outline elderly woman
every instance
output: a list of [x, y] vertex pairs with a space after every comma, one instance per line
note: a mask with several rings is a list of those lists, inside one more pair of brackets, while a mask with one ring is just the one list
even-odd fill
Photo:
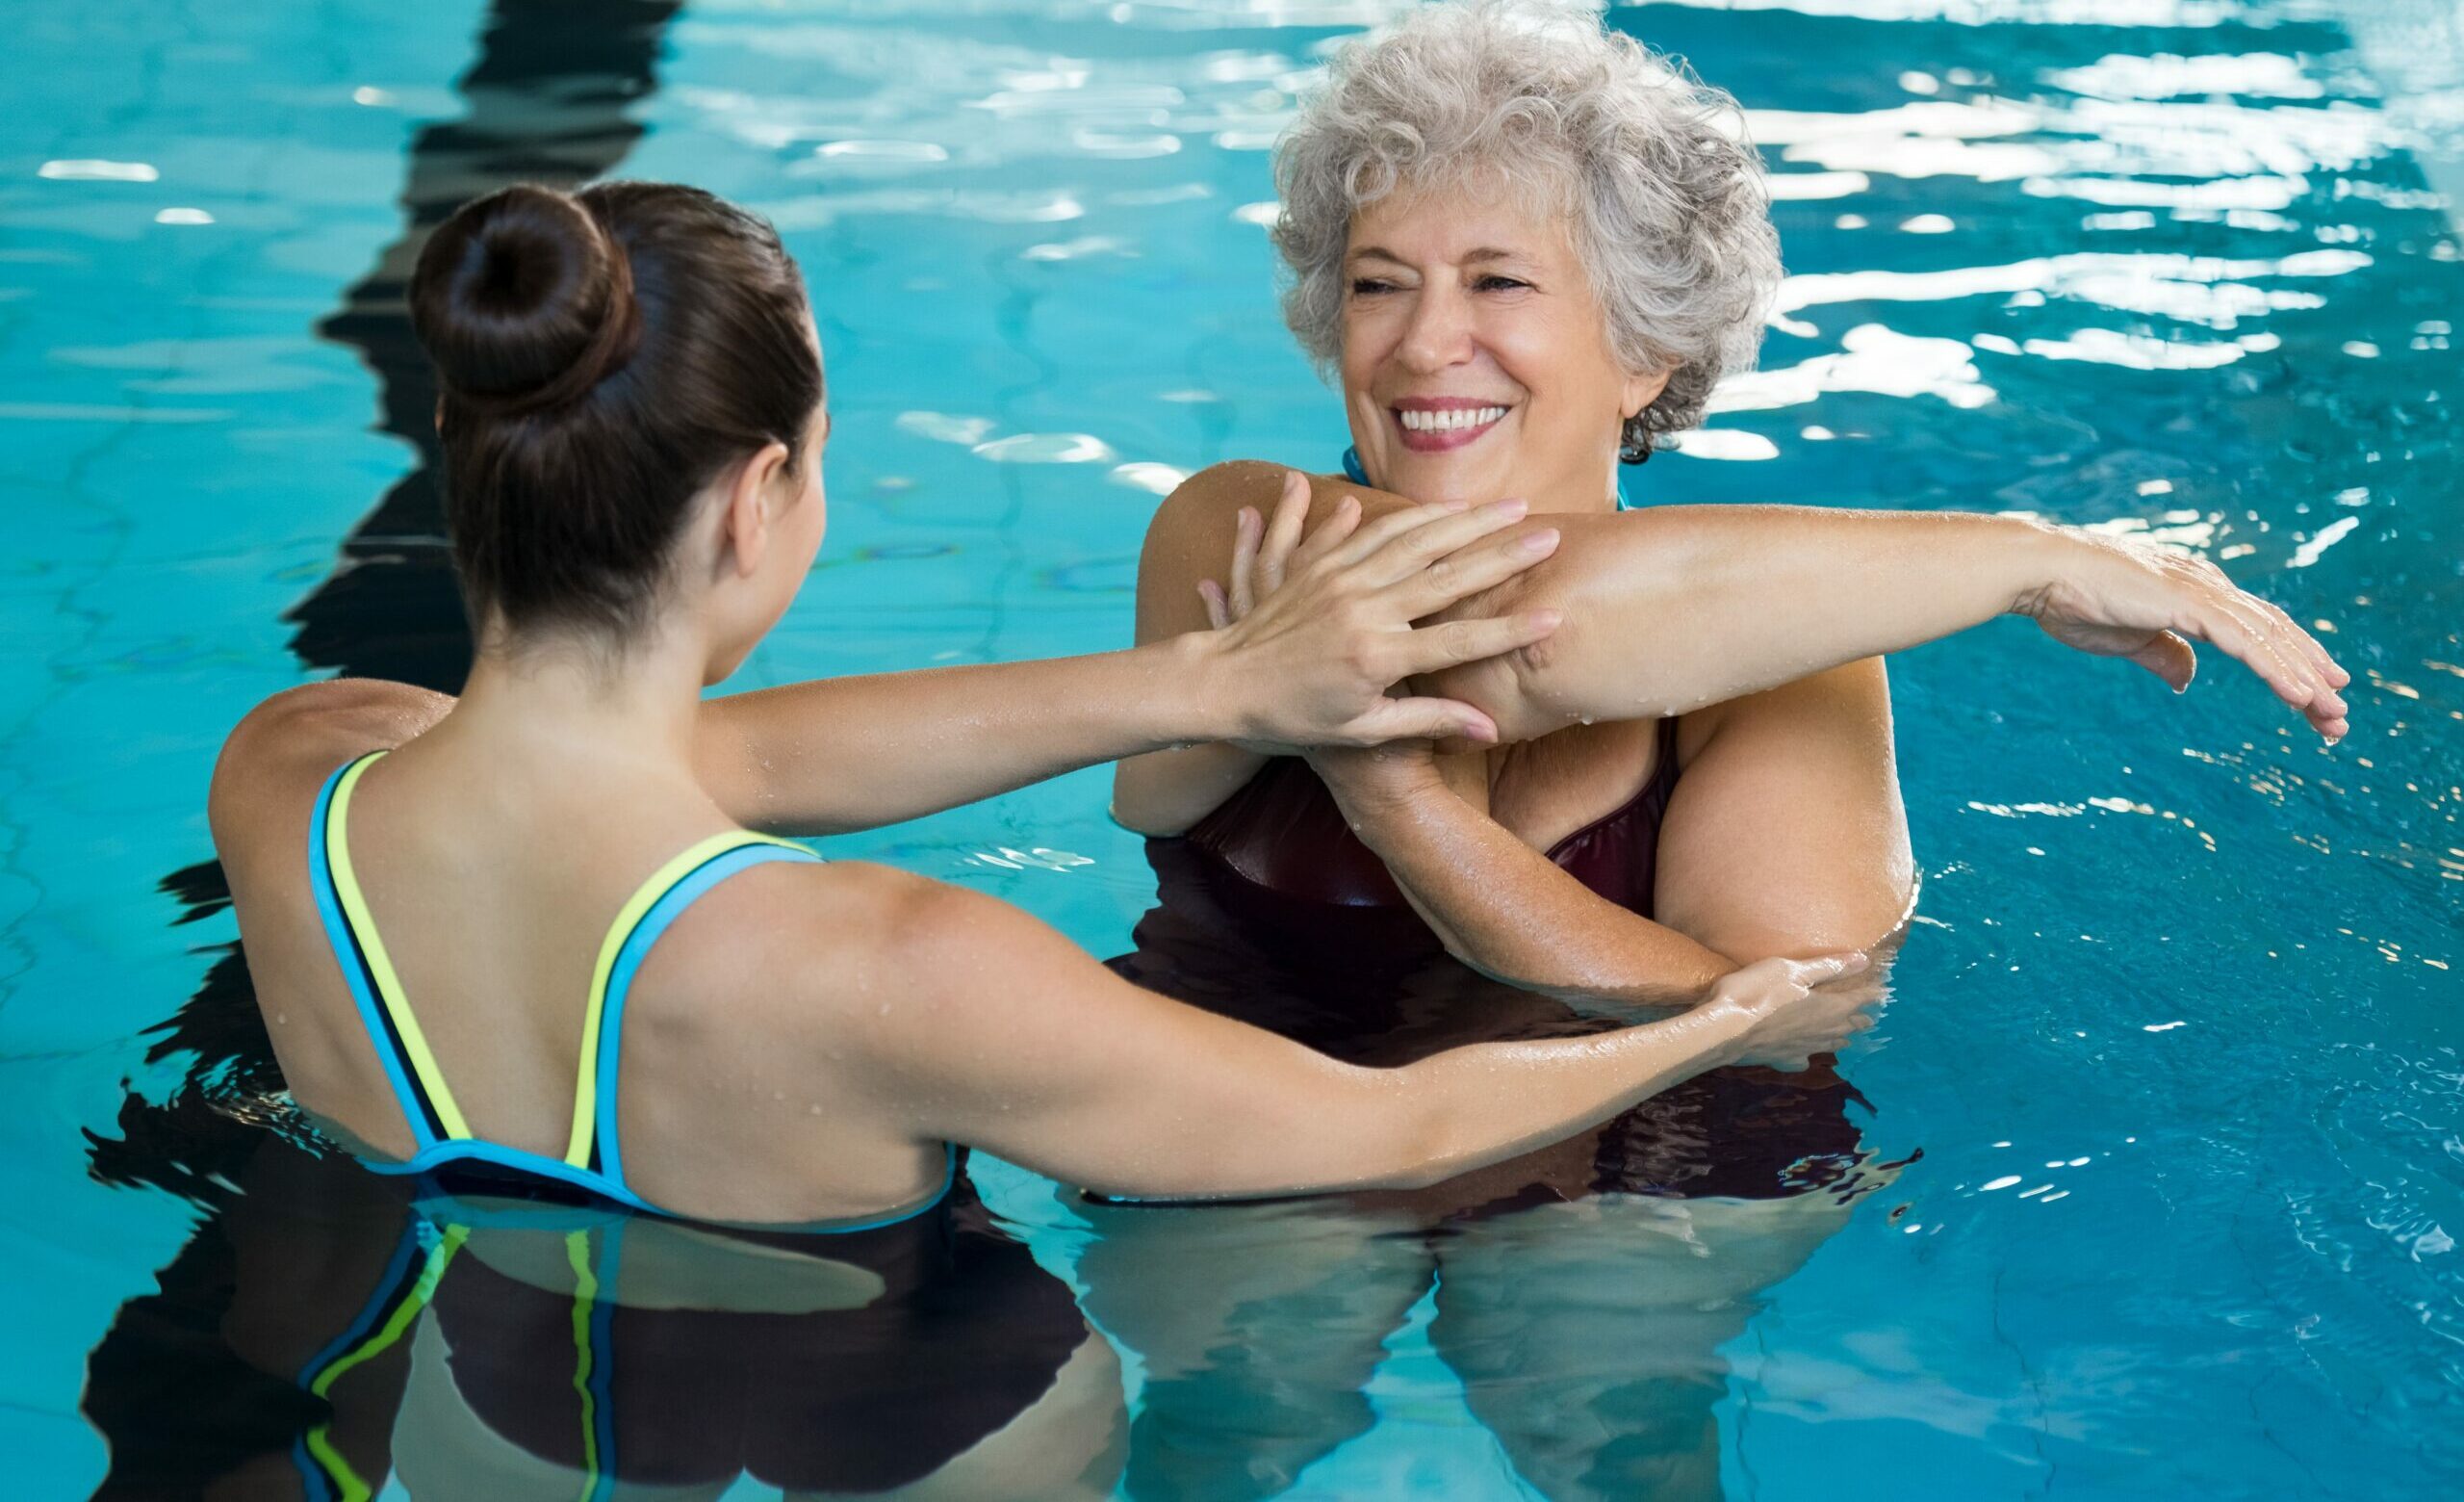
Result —
[[[1227, 464], [1189, 480], [1151, 524], [1138, 585], [1142, 640], [1233, 616], [1364, 516], [1408, 502], [1522, 497], [1529, 547], [1554, 554], [1479, 605], [1564, 616], [1541, 646], [1434, 681], [1491, 714], [1507, 743], [1442, 755], [1213, 744], [1121, 763], [1115, 810], [1150, 842], [1164, 895], [1116, 968], [1142, 982], [1366, 1062], [1399, 1063], [1461, 1039], [1559, 1035], [1594, 1024], [1549, 998], [1682, 1005], [1743, 959], [1884, 944], [1909, 911], [1914, 884], [1882, 655], [2015, 610], [2072, 647], [2125, 658], [2185, 687], [2198, 637], [2242, 660], [2330, 739], [2344, 733], [2343, 674], [2293, 623], [2201, 562], [2007, 517], [1731, 506], [1618, 510], [1618, 469], [1697, 423], [1719, 377], [1750, 367], [1780, 268], [1759, 160], [1730, 127], [1733, 102], [1580, 11], [1459, 4], [1420, 12], [1379, 41], [1348, 48], [1277, 149], [1287, 321], [1339, 385], [1352, 443], [1345, 477], [1316, 479], [1307, 526], [1261, 524], [1276, 472]], [[1218, 1211], [1106, 1236], [1089, 1256], [1093, 1312], [1146, 1355], [1151, 1384], [1131, 1467], [1196, 1462], [1170, 1438], [1175, 1411], [1253, 1408], [1247, 1388], [1354, 1387], [1442, 1259], [1437, 1345], [1473, 1382], [1470, 1398], [1530, 1481], [1552, 1494], [1691, 1494], [1717, 1473], [1707, 1437], [1717, 1343], [1739, 1329], [1753, 1289], [1791, 1269], [1839, 1220], [1836, 1197], [1863, 1157], [1845, 1109], [1856, 1097], [1826, 1065], [1810, 1072], [1717, 1071], [1587, 1137], [1419, 1196], [1232, 1229]], [[1243, 1463], [1252, 1483], [1294, 1472], [1366, 1416], [1333, 1396]], [[1168, 1247], [1168, 1264], [1211, 1292], [1164, 1315], [1139, 1293], [1141, 1262]], [[1606, 1239], [1512, 1210], [1570, 1202], [1632, 1233]], [[1216, 1365], [1248, 1318], [1291, 1343]], [[1232, 539], [1254, 562], [1222, 592], [1207, 578]], [[1391, 1234], [1447, 1222], [1442, 1239]], [[1307, 1318], [1257, 1314], [1300, 1300]]]

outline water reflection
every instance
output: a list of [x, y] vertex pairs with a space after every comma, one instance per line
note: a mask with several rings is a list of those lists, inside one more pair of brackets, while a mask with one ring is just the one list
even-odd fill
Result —
[[[1147, 1378], [1133, 1427], [1127, 1486], [1136, 1497], [1228, 1499], [1274, 1496], [1375, 1421], [1365, 1387], [1408, 1314], [1433, 1294], [1429, 1338], [1522, 1481], [1551, 1499], [1717, 1496], [1722, 1446], [1715, 1412], [1728, 1372], [1719, 1348], [1744, 1332], [1767, 1288], [1792, 1275], [1849, 1219], [1855, 1200], [1895, 1178], [1901, 1165], [1873, 1163], [1857, 1125], [1871, 1106], [1825, 1062], [1801, 1075], [1733, 1068], [1687, 1081], [1589, 1133], [1425, 1190], [1245, 1206], [1090, 1206], [1095, 1236], [1078, 1262], [1090, 1315], [1142, 1360]], [[1148, 842], [1160, 895], [1113, 969], [1146, 987], [1268, 1027], [1348, 1061], [1388, 1067], [1476, 1041], [1580, 1036], [1615, 1023], [1480, 977], [1446, 957], [1408, 912], [1294, 904], [1222, 879], [1182, 841]]]
[[90, 1360], [86, 1411], [112, 1444], [112, 1470], [95, 1495], [368, 1498], [393, 1474], [412, 1497], [516, 1501], [633, 1494], [715, 1496], [745, 1476], [793, 1494], [1037, 1499], [1107, 1496], [1120, 1466], [1123, 1406], [1116, 1360], [1061, 1284], [993, 1228], [970, 1196], [897, 1226], [839, 1237], [732, 1232], [629, 1215], [513, 1201], [415, 1196], [413, 1183], [368, 1175], [351, 1161], [261, 1134], [218, 1212], [162, 1277], [161, 1292], [130, 1302]]

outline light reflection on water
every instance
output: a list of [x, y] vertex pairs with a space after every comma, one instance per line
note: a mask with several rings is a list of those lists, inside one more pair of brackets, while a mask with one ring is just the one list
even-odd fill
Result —
[[[2205, 0], [1795, 0], [1635, 7], [1617, 20], [1737, 92], [1775, 169], [1789, 267], [1761, 369], [1722, 388], [1710, 428], [1633, 478], [1634, 499], [1973, 507], [2041, 515], [2202, 551], [2326, 634], [2356, 672], [2352, 739], [2323, 751], [2216, 663], [2185, 699], [2006, 627], [1907, 657], [1894, 673], [1907, 792], [1927, 891], [1886, 1025], [1848, 1072], [1874, 1105], [1869, 1147], [1926, 1155], [1837, 1224], [1737, 1237], [1716, 1208], [1621, 1228], [1537, 1216], [1430, 1243], [1320, 1209], [1145, 1232], [991, 1165], [986, 1189], [1129, 1347], [1131, 1385], [1204, 1455], [1208, 1415], [1262, 1425], [1309, 1495], [1514, 1495], [1511, 1474], [1578, 1496], [1587, 1456], [1540, 1443], [1534, 1393], [1573, 1423], [1634, 1424], [1588, 1359], [1645, 1349], [1716, 1418], [1712, 1468], [1735, 1495], [2020, 1493], [2430, 1496], [2464, 1466], [2463, 1077], [2454, 1021], [2464, 893], [2464, 656], [2451, 327], [2462, 288], [2426, 48], [2386, 41], [2399, 12]], [[81, 1353], [187, 1231], [168, 1201], [90, 1187], [77, 1129], [114, 1134], [124, 1075], [163, 1098], [181, 1075], [128, 1040], [190, 995], [227, 917], [175, 930], [143, 885], [204, 856], [196, 801], [218, 727], [301, 671], [278, 621], [404, 463], [396, 442], [369, 437], [365, 373], [308, 330], [394, 234], [403, 119], [450, 117], [478, 12], [370, 16], [301, 46], [315, 17], [168, 16], [134, 3], [98, 23], [153, 62], [144, 93], [95, 77], [86, 43], [35, 29], [0, 208], [0, 427], [11, 560], [0, 602], [20, 655], [1, 671], [0, 1098], [12, 1101], [0, 1256], [47, 1273], [0, 1297], [0, 1414], [37, 1475], [91, 1485], [97, 1447], [72, 1413]], [[837, 403], [830, 557], [751, 681], [1117, 645], [1143, 519], [1173, 478], [1226, 456], [1332, 465], [1341, 417], [1273, 321], [1266, 149], [1329, 45], [1394, 4], [1134, 4], [694, 5], [678, 19], [625, 172], [696, 180], [772, 213], [813, 280]], [[1153, 895], [1152, 877], [1091, 775], [834, 847], [1011, 896], [1109, 955]], [[1223, 1347], [1136, 1325], [1142, 1236], [1263, 1282], [1222, 1315]], [[1713, 1253], [1704, 1323], [1610, 1292], [1649, 1284], [1680, 1245]], [[1249, 1237], [1314, 1274], [1275, 1285]], [[1270, 1358], [1299, 1350], [1276, 1408]]]

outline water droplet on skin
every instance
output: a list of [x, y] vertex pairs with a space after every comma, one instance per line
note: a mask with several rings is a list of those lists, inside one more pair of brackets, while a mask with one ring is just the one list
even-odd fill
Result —
[[884, 1000], [877, 1009], [877, 1016], [886, 1016], [890, 1009], [890, 1004], [887, 1000]]
[[277, 1025], [282, 1025], [287, 1023], [287, 1013], [278, 1012], [275, 1017], [274, 1021]]
[[783, 1091], [773, 1090], [773, 1099], [775, 1102], [783, 1102], [784, 1099]]
[[822, 1108], [820, 1102], [814, 1102], [808, 1105], [808, 1114], [813, 1116], [818, 1116], [822, 1114]]

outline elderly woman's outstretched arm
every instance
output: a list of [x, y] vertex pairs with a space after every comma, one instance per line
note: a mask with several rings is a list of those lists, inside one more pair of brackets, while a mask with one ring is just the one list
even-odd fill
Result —
[[[1581, 721], [1661, 717], [1702, 709], [1956, 633], [2003, 613], [2026, 614], [2066, 645], [2130, 660], [2183, 688], [2195, 669], [2190, 640], [2206, 640], [2245, 663], [2330, 739], [2345, 733], [2345, 672], [2276, 607], [2240, 590], [2205, 560], [2017, 518], [1975, 514], [1854, 511], [1796, 506], [1715, 505], [1527, 519], [1524, 534], [1554, 534], [1553, 556], [1456, 609], [1488, 617], [1555, 613], [1563, 622], [1536, 647], [1432, 676], [1421, 686], [1485, 711], [1504, 739], [1528, 739]], [[1283, 481], [1272, 466], [1229, 464], [1196, 476], [1168, 500], [1150, 528], [1139, 583], [1139, 634], [1146, 640], [1208, 624], [1199, 590], [1247, 509], [1270, 506]], [[1115, 813], [1128, 826], [1155, 835], [1184, 831], [1255, 772], [1259, 755], [1224, 745], [1153, 754], [1120, 764]], [[1407, 502], [1322, 478], [1315, 481], [1305, 533], [1334, 517], [1349, 496], [1372, 517]]]

